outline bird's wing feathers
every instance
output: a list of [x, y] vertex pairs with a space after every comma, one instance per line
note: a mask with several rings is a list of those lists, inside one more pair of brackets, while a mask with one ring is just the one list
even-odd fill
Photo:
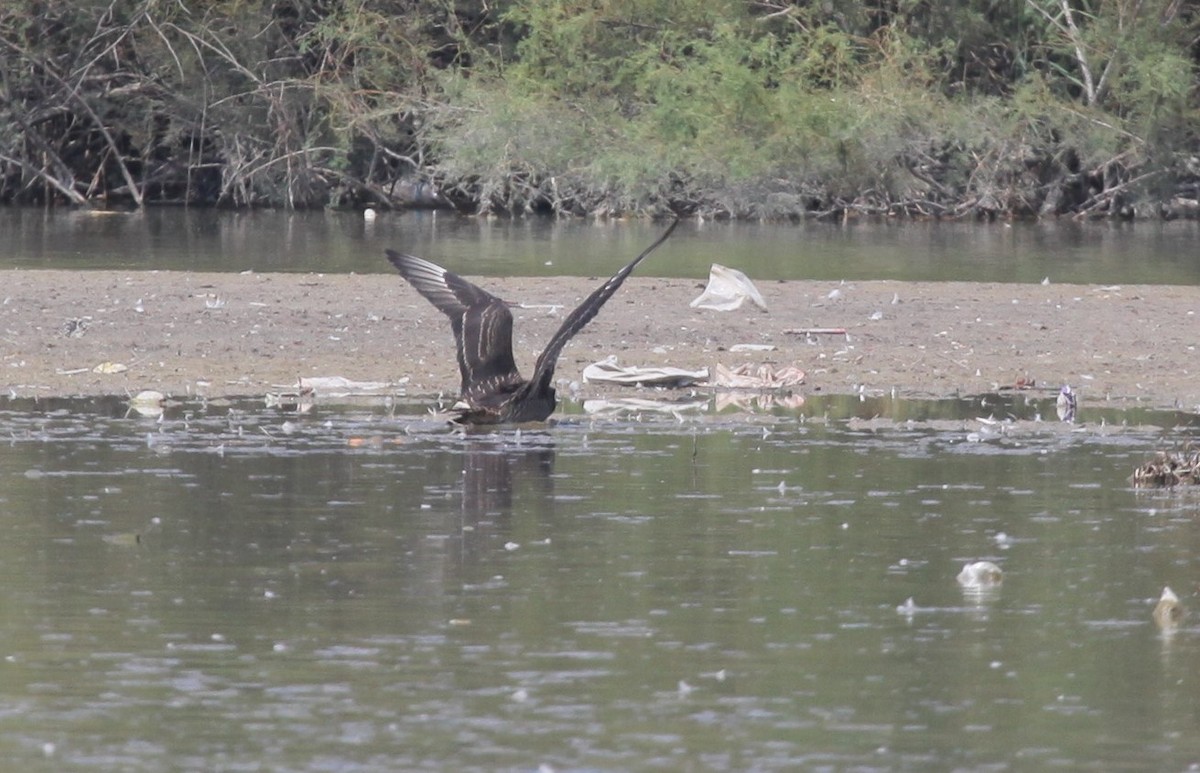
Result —
[[390, 249], [385, 251], [389, 260], [423, 297], [452, 319], [462, 316], [469, 307], [483, 305], [497, 298], [455, 274], [423, 258], [399, 253]]
[[637, 266], [641, 262], [666, 241], [680, 222], [677, 218], [656, 241], [593, 292], [578, 306], [570, 313], [538, 358], [533, 375], [530, 380], [531, 385], [539, 385], [546, 386], [553, 374], [556, 362], [567, 342], [591, 321]]
[[505, 302], [459, 276], [431, 262], [418, 257], [387, 250], [388, 259], [422, 296], [449, 317], [455, 338], [464, 394], [474, 387], [518, 375], [512, 352], [512, 316]]

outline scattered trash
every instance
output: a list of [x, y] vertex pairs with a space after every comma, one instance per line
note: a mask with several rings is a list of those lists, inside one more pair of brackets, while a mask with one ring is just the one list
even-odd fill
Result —
[[1077, 398], [1075, 393], [1069, 385], [1064, 385], [1060, 391], [1056, 401], [1056, 412], [1059, 419], [1064, 422], [1074, 422], [1077, 408]]
[[731, 368], [720, 364], [716, 366], [714, 376], [706, 385], [738, 389], [775, 389], [800, 385], [804, 382], [806, 374], [803, 370], [794, 365], [777, 368], [766, 364], [756, 366], [748, 363]]
[[1161, 596], [1153, 611], [1152, 616], [1156, 624], [1163, 629], [1174, 628], [1184, 616], [1184, 610], [1177, 595], [1168, 587], [1164, 586]]
[[1135, 487], [1174, 487], [1174, 486], [1200, 483], [1200, 450], [1190, 445], [1181, 452], [1158, 451], [1154, 458], [1138, 467], [1131, 476]]
[[966, 589], [977, 589], [990, 588], [998, 585], [1002, 582], [1003, 574], [1001, 569], [995, 564], [989, 561], [979, 561], [965, 564], [962, 570], [957, 576], [957, 582]]
[[705, 380], [709, 375], [708, 369], [688, 370], [667, 366], [656, 367], [620, 366], [615, 355], [585, 367], [582, 375], [584, 382], [630, 385], [673, 387], [677, 388], [692, 385]]
[[765, 312], [768, 308], [765, 301], [751, 280], [741, 271], [715, 263], [711, 265], [709, 281], [703, 293], [690, 303], [690, 307], [726, 311], [737, 310], [748, 299]]
[[91, 369], [93, 373], [102, 374], [118, 374], [128, 371], [128, 366], [118, 363], [106, 361], [97, 365]]

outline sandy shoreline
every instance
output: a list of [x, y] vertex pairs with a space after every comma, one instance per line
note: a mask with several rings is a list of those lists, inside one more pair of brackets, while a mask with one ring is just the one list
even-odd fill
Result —
[[[938, 397], [989, 392], [1023, 377], [1048, 390], [1065, 383], [1078, 388], [1084, 398], [1200, 412], [1200, 379], [1195, 377], [1200, 287], [973, 284], [969, 283], [849, 282], [759, 282], [770, 313], [749, 309], [720, 312], [688, 308], [704, 281], [634, 276], [563, 353], [556, 377], [577, 382], [585, 365], [613, 354], [628, 365], [695, 368], [744, 363], [796, 364], [807, 372], [806, 392], [896, 391], [912, 397]], [[277, 390], [301, 377], [339, 376], [354, 380], [401, 382], [408, 395], [454, 393], [459, 382], [447, 320], [395, 275], [231, 274], [224, 273], [12, 270], [5, 273], [2, 293], [3, 385], [7, 393], [21, 397], [124, 394], [152, 388], [170, 395], [249, 396]], [[517, 359], [524, 372], [568, 310], [599, 283], [599, 278], [488, 278], [478, 283], [523, 308], [514, 308]], [[845, 327], [847, 335], [798, 335], [790, 330]], [[774, 351], [734, 353], [729, 348], [745, 343], [774, 345]], [[104, 363], [115, 363], [120, 373], [95, 372]], [[581, 395], [599, 390], [584, 384]]]

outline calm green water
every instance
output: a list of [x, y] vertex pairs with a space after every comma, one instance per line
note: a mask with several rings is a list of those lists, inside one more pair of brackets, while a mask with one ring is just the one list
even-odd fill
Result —
[[[1169, 584], [1195, 609], [1200, 496], [1131, 491], [1125, 478], [1164, 438], [1195, 437], [1196, 417], [1180, 414], [1119, 415], [1084, 406], [1078, 428], [1031, 420], [1049, 411], [1048, 399], [927, 404], [838, 399], [752, 415], [688, 411], [588, 417], [575, 405], [550, 428], [463, 436], [428, 420], [423, 402], [324, 405], [300, 416], [265, 408], [260, 401], [176, 404], [159, 420], [131, 415], [120, 401], [0, 401], [0, 520], [0, 756], [13, 770], [339, 770], [702, 770], [1080, 768], [1179, 770], [1200, 762], [1200, 626], [1195, 615], [1169, 636], [1151, 623], [1153, 600]], [[981, 558], [1003, 566], [1005, 582], [992, 594], [965, 594], [954, 581], [962, 563]]]
[[[609, 275], [656, 238], [663, 225], [640, 222], [602, 223], [540, 219], [492, 222], [445, 213], [384, 213], [371, 224], [355, 213], [217, 212], [204, 210], [156, 209], [141, 214], [91, 215], [81, 212], [0, 209], [0, 267], [292, 271], [382, 273], [390, 270], [381, 254], [388, 246], [425, 256], [470, 275]], [[686, 222], [644, 268], [643, 275], [705, 278], [713, 262], [739, 267], [755, 279], [880, 279], [1027, 282], [1094, 283], [1200, 284], [1200, 223], [1081, 224], [1069, 221], [1017, 225], [960, 223], [758, 225]]]

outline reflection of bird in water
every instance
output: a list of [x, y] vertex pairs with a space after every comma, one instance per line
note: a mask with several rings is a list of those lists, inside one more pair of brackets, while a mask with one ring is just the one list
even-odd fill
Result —
[[512, 314], [505, 302], [455, 274], [424, 259], [387, 250], [387, 257], [418, 292], [449, 317], [457, 347], [457, 357], [461, 373], [461, 397], [466, 407], [460, 408], [455, 422], [471, 424], [544, 421], [556, 408], [556, 397], [552, 382], [556, 362], [565, 344], [591, 321], [639, 263], [667, 239], [678, 224], [677, 219], [654, 243], [599, 287], [568, 315], [537, 360], [532, 377], [526, 381], [517, 370], [512, 353]]
[[1056, 412], [1060, 420], [1064, 422], [1074, 422], [1077, 408], [1077, 400], [1076, 395], [1069, 385], [1064, 385], [1061, 389], [1056, 401]]
[[502, 439], [488, 440], [468, 440], [463, 462], [463, 507], [464, 522], [473, 525], [482, 520], [498, 516], [506, 517], [512, 513], [514, 482], [523, 480], [534, 487], [538, 494], [547, 496], [552, 488], [555, 453], [553, 445], [526, 445], [515, 447], [505, 444]]

